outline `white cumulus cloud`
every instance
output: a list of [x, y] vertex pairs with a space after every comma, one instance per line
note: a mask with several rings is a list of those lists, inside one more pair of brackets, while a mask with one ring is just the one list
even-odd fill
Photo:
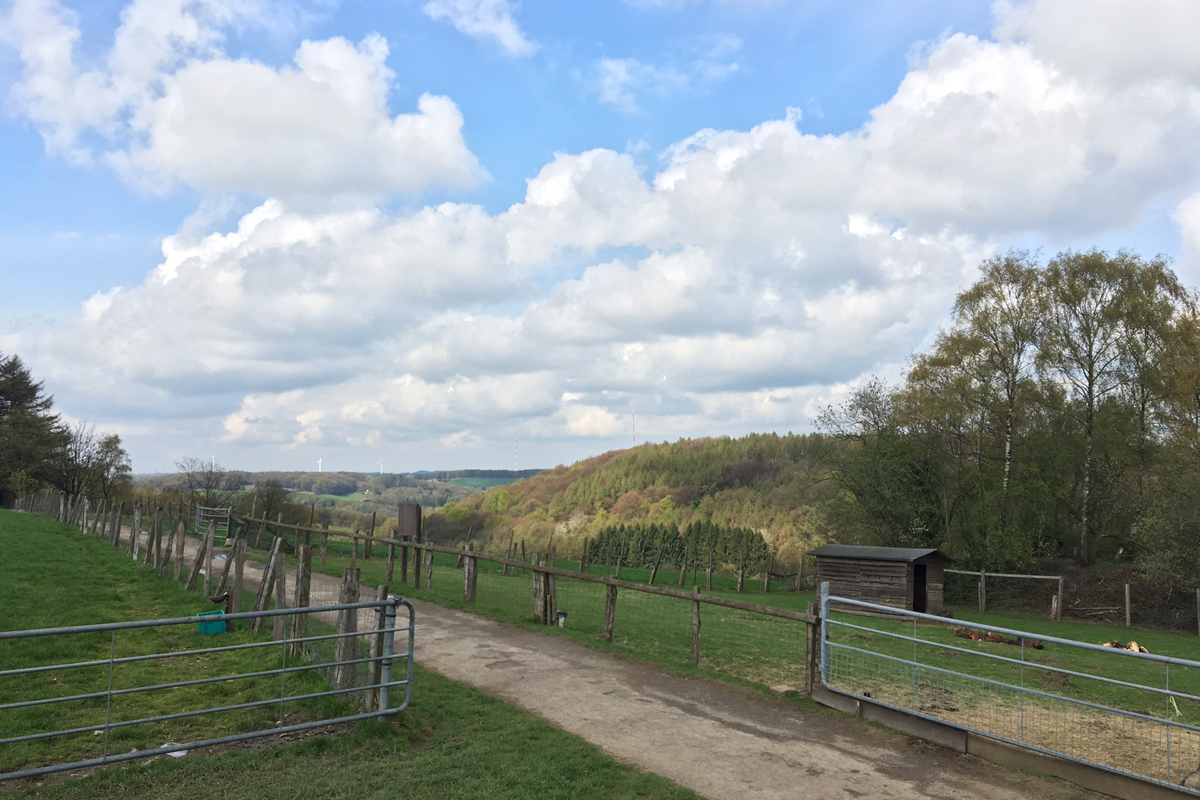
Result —
[[83, 69], [76, 54], [80, 33], [75, 16], [52, 0], [18, 0], [0, 24], [1, 35], [18, 51], [24, 72], [10, 94], [16, 107], [39, 127], [49, 150], [82, 164], [100, 155], [132, 182], [152, 191], [166, 191], [181, 183], [208, 192], [248, 192], [264, 196], [299, 199], [360, 197], [377, 198], [395, 192], [418, 194], [432, 187], [466, 188], [476, 185], [487, 176], [462, 139], [463, 116], [449, 98], [422, 95], [414, 112], [391, 115], [386, 99], [395, 77], [385, 64], [389, 47], [380, 35], [369, 35], [356, 45], [340, 38], [302, 43], [291, 64], [277, 67], [222, 53], [225, 26], [251, 16], [254, 5], [236, 0], [138, 0], [123, 11], [113, 46], [100, 67]]
[[514, 58], [531, 56], [537, 49], [537, 44], [523, 33], [514, 18], [517, 9], [516, 4], [506, 0], [431, 0], [423, 6], [423, 10], [431, 19], [447, 21], [463, 34], [476, 38], [494, 40], [507, 55]]

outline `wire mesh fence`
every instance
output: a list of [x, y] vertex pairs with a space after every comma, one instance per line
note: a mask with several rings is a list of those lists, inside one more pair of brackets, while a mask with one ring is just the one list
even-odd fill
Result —
[[[1156, 657], [988, 626], [956, 627], [919, 614], [905, 619], [880, 619], [836, 613], [826, 619], [826, 641], [822, 658], [822, 678], [829, 688], [870, 699], [1017, 744], [1169, 784], [1177, 784], [1200, 765], [1200, 663]], [[871, 612], [896, 614], [895, 610], [849, 600]]]

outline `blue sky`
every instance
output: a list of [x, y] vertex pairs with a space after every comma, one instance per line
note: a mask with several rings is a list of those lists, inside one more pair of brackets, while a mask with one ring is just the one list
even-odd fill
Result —
[[0, 199], [0, 351], [19, 353], [45, 379], [65, 415], [123, 434], [139, 471], [166, 470], [179, 457], [214, 455], [231, 467], [302, 469], [321, 455], [332, 469], [506, 467], [519, 436], [523, 465], [554, 465], [629, 443], [631, 408], [637, 408], [639, 439], [807, 429], [814, 412], [872, 373], [896, 376], [908, 355], [928, 342], [981, 259], [1008, 247], [1126, 247], [1168, 255], [1193, 286], [1200, 220], [1195, 149], [1199, 22], [1194, 3], [1042, 0], [1023, 4], [665, 0], [563, 3], [493, 0], [312, 3], [230, 0], [127, 3], [21, 0], [0, 7], [0, 77], [6, 88]]

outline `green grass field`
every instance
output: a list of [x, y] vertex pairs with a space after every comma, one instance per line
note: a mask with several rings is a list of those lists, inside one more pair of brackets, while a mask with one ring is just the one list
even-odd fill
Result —
[[[6, 564], [0, 579], [0, 629], [10, 630], [187, 616], [214, 608], [198, 591], [190, 592], [132, 561], [101, 540], [38, 516], [0, 510], [0, 550]], [[226, 682], [114, 697], [110, 711], [104, 697], [0, 711], [0, 739], [37, 732], [118, 722], [206, 707], [278, 698], [282, 692], [278, 677]], [[234, 632], [216, 639], [200, 635], [195, 624], [171, 627], [0, 641], [0, 665], [8, 669], [149, 654], [270, 640], [270, 636]], [[281, 666], [281, 648], [271, 646], [260, 649], [151, 660], [115, 666], [111, 683], [116, 690], [175, 681], [272, 669]], [[169, 741], [187, 741], [270, 727], [278, 720], [277, 705], [110, 730], [108, 752], [155, 747]], [[16, 702], [104, 691], [109, 685], [108, 665], [0, 678], [0, 699]], [[0, 771], [103, 756], [104, 737], [90, 732], [33, 742], [0, 745]], [[289, 721], [298, 721], [311, 714], [346, 714], [347, 702], [329, 699], [288, 705]], [[290, 674], [284, 690], [288, 696], [319, 691], [327, 685], [314, 671]]]
[[13, 798], [52, 798], [56, 800], [124, 800], [147, 797], [171, 800], [305, 800], [309, 798], [375, 798], [465, 800], [480, 798], [603, 798], [629, 800], [637, 798], [690, 799], [696, 795], [661, 778], [615, 761], [587, 742], [489, 696], [416, 667], [414, 703], [393, 723], [361, 724], [356, 734], [334, 739], [321, 737], [271, 750], [169, 758], [107, 770], [70, 783], [15, 792]]
[[476, 477], [474, 478], [459, 478], [449, 479], [441, 482], [454, 484], [465, 487], [483, 490], [516, 482], [518, 478], [504, 478], [496, 477], [492, 478], [482, 477]]
[[[335, 797], [459, 798], [496, 797], [692, 798], [696, 795], [667, 781], [614, 761], [591, 745], [510, 706], [416, 666], [413, 705], [392, 721], [365, 723], [341, 738], [317, 737], [275, 749], [234, 750], [217, 755], [190, 754], [180, 759], [162, 757], [101, 770], [83, 779], [14, 791], [13, 797], [96, 798], [219, 798], [223, 800]], [[42, 517], [0, 510], [0, 548], [6, 565], [0, 577], [0, 631], [188, 615], [211, 607], [203, 598], [134, 563], [102, 541]], [[279, 666], [279, 651], [274, 646], [260, 651], [145, 662], [116, 669], [113, 688]], [[204, 704], [226, 704], [265, 695], [278, 697], [278, 679], [238, 689], [225, 684], [127, 696], [114, 701], [113, 721], [175, 711]], [[137, 728], [110, 736], [110, 751], [120, 752], [273, 725], [273, 709], [260, 719], [250, 712]], [[11, 668], [108, 657], [113, 640], [108, 634], [0, 643], [0, 666]], [[107, 686], [107, 668], [46, 673], [8, 678], [0, 686], [3, 702], [100, 690]], [[32, 710], [0, 711], [0, 738], [46, 729], [104, 722], [102, 700], [39, 707]], [[246, 633], [202, 638], [192, 625], [117, 634], [117, 656], [250, 641]], [[0, 771], [101, 755], [97, 736], [0, 746]], [[350, 707], [340, 700], [294, 711], [288, 723], [305, 713], [344, 714]], [[306, 683], [289, 676], [289, 693], [327, 686], [314, 672]]]

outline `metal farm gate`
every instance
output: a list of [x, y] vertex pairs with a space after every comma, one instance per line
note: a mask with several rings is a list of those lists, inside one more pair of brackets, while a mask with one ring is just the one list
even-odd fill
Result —
[[826, 583], [821, 592], [820, 681], [826, 689], [1012, 744], [1175, 788], [1200, 765], [1200, 663], [975, 623], [956, 623], [944, 618], [831, 595]]
[[213, 523], [216, 537], [227, 538], [231, 531], [231, 508], [227, 507], [222, 508], [197, 506], [195, 510], [195, 531], [197, 535], [203, 535], [209, 523]]
[[[0, 782], [237, 742], [398, 714], [408, 706], [412, 696], [414, 613], [411, 602], [394, 596], [373, 601], [227, 614], [214, 612], [197, 616], [0, 632], [0, 706]], [[361, 610], [379, 617], [373, 629], [288, 638], [286, 618], [308, 614], [312, 619]], [[229, 622], [284, 620], [279, 641], [243, 632], [232, 633], [223, 645], [196, 647], [198, 636], [227, 632]], [[157, 745], [163, 729], [173, 730], [180, 740]], [[333, 657], [320, 657], [324, 647], [332, 647]], [[159, 699], [142, 700], [146, 693], [159, 693]], [[171, 713], [150, 713], [165, 706]]]

